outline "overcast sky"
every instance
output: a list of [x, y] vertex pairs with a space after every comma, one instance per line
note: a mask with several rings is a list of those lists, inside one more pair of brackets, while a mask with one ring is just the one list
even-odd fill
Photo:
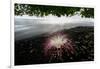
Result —
[[53, 23], [57, 24], [70, 23], [76, 23], [79, 22], [77, 23], [82, 22], [94, 22], [94, 19], [92, 18], [83, 18], [79, 15], [75, 15], [70, 17], [63, 16], [59, 17], [51, 15], [46, 16], [42, 17], [32, 16], [25, 15], [21, 16], [15, 16], [15, 19], [40, 19], [45, 21], [41, 22], [42, 23], [47, 23], [47, 22], [51, 24], [55, 24]]

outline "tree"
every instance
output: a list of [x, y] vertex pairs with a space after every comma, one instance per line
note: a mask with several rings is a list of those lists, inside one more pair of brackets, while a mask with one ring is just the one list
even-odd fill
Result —
[[71, 7], [59, 6], [55, 6], [43, 5], [39, 5], [25, 4], [18, 4], [16, 3], [14, 7], [16, 8], [14, 8], [15, 12], [15, 15], [21, 15], [19, 16], [25, 15], [34, 16], [32, 15], [38, 16], [42, 16], [40, 17], [47, 16], [50, 14], [54, 15], [55, 16], [61, 17], [62, 16], [72, 16], [76, 14], [79, 14], [83, 17], [94, 18], [94, 8], [90, 8], [78, 7]]

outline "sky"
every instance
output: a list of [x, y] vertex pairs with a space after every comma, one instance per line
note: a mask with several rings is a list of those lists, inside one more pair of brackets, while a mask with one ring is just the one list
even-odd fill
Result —
[[80, 15], [76, 15], [69, 17], [68, 15], [67, 17], [65, 16], [58, 17], [51, 14], [50, 15], [42, 17], [34, 16], [22, 15], [24, 16], [15, 16], [16, 19], [37, 19], [44, 20], [40, 23], [56, 24], [60, 24], [69, 23], [73, 23], [86, 22], [94, 22], [94, 19], [92, 18], [87, 18], [83, 17], [83, 19]]

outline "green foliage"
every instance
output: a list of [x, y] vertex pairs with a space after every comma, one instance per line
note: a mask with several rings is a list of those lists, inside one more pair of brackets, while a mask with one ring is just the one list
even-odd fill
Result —
[[60, 17], [61, 16], [72, 16], [76, 14], [79, 14], [83, 17], [87, 17], [94, 18], [94, 9], [93, 8], [89, 8], [77, 7], [70, 7], [58, 6], [54, 6], [42, 5], [38, 5], [24, 4], [15, 4], [15, 10], [14, 8], [15, 12], [15, 15], [22, 15], [20, 16], [25, 15], [33, 16], [34, 15], [43, 17], [44, 16], [48, 16], [49, 14], [53, 14], [52, 15]]

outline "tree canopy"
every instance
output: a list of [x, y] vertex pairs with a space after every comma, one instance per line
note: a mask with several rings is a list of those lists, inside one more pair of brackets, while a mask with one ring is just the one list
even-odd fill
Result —
[[14, 7], [15, 15], [21, 15], [19, 16], [25, 15], [34, 16], [32, 15], [38, 16], [42, 16], [40, 17], [47, 16], [50, 14], [54, 15], [55, 16], [61, 17], [62, 16], [72, 16], [76, 14], [78, 14], [82, 16], [83, 17], [94, 18], [94, 8], [79, 7], [73, 7], [59, 6], [54, 6], [44, 5], [40, 5], [26, 4], [18, 4], [16, 3]]

